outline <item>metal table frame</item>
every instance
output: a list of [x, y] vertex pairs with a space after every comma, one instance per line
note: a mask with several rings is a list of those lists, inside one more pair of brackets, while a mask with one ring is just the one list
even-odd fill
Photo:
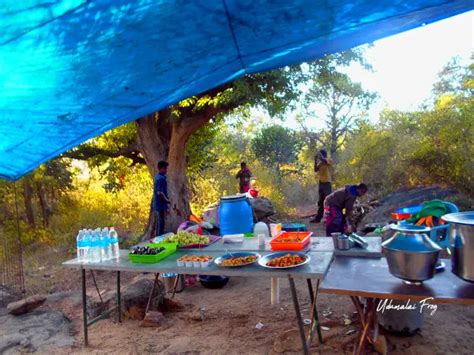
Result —
[[[121, 271], [142, 272], [153, 272], [155, 275], [155, 279], [147, 301], [146, 312], [149, 310], [157, 284], [159, 276], [161, 272], [170, 272], [171, 270], [150, 271], [140, 270], [130, 270], [119, 267], [108, 267], [99, 263], [98, 264], [68, 265], [70, 267], [80, 268], [82, 277], [82, 294], [83, 316], [84, 342], [87, 347], [89, 345], [88, 332], [88, 328], [99, 320], [107, 318], [111, 313], [117, 310], [117, 321], [122, 322], [121, 303], [121, 283], [120, 276]], [[321, 277], [316, 278], [316, 287], [313, 288], [312, 278], [308, 277], [297, 277], [306, 280], [308, 290], [311, 304], [310, 309], [310, 324], [307, 332], [304, 325], [294, 277], [286, 271], [284, 273], [278, 274], [280, 278], [287, 277], [288, 279], [299, 332], [302, 344], [302, 349], [304, 354], [310, 354], [310, 348], [315, 332], [317, 332], [319, 343], [323, 342], [319, 320], [317, 306], [317, 299]], [[91, 273], [93, 282], [101, 301], [102, 301], [99, 289], [93, 271], [96, 270], [103, 270], [116, 272], [116, 305], [104, 311], [95, 318], [88, 320], [87, 309], [87, 291], [86, 272], [88, 269]], [[196, 269], [185, 273], [195, 274], [212, 273], [209, 271], [205, 271], [201, 269]], [[229, 276], [252, 277], [251, 273], [244, 275], [233, 275], [229, 270]], [[174, 283], [173, 290], [173, 297], [176, 290], [177, 282]], [[274, 273], [270, 273], [268, 277], [276, 277]], [[178, 270], [180, 271], [175, 273], [183, 272], [185, 270]], [[264, 276], [261, 274], [253, 276]], [[214, 269], [213, 273], [217, 273]]]
[[446, 270], [436, 274], [434, 278], [426, 281], [421, 285], [407, 285], [397, 278], [390, 274], [386, 259], [373, 260], [373, 259], [352, 258], [337, 256], [333, 262], [321, 286], [321, 293], [349, 296], [355, 306], [361, 325], [357, 342], [354, 349], [354, 354], [360, 354], [364, 352], [364, 348], [367, 342], [373, 345], [377, 342], [379, 332], [377, 308], [381, 300], [387, 299], [420, 301], [429, 298], [432, 303], [440, 303], [474, 305], [474, 284], [462, 280], [450, 272], [451, 262], [445, 258]]
[[[122, 322], [121, 303], [121, 288], [120, 271], [116, 271], [116, 304], [115, 306], [104, 311], [93, 319], [88, 320], [87, 309], [87, 294], [86, 269], [81, 268], [82, 283], [82, 297], [83, 319], [84, 342], [87, 347], [89, 345], [88, 334], [88, 327], [89, 327], [100, 320], [107, 318], [111, 313], [117, 310], [117, 320], [120, 324]], [[102, 304], [102, 298], [92, 269], [90, 270], [92, 277], [93, 281], [101, 302]]]

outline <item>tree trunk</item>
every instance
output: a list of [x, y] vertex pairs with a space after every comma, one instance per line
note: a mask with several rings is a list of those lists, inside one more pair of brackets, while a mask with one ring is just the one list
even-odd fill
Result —
[[333, 160], [334, 164], [336, 164], [338, 159], [337, 153], [338, 147], [338, 135], [335, 128], [332, 128], [331, 131], [330, 151], [331, 159]]
[[190, 197], [188, 179], [186, 175], [186, 160], [185, 151], [186, 143], [189, 137], [186, 137], [187, 131], [179, 124], [173, 124], [173, 133], [171, 137], [168, 159], [169, 164], [168, 171], [168, 192], [171, 203], [170, 210], [170, 214], [167, 218], [166, 225], [166, 230], [175, 231], [181, 223], [187, 220], [191, 214], [190, 203], [189, 205]]
[[[144, 158], [151, 177], [153, 180], [158, 171], [157, 165], [160, 160], [166, 160], [168, 155], [169, 145], [169, 138], [166, 136], [170, 135], [170, 129], [167, 128], [163, 121], [166, 121], [165, 115], [159, 113], [150, 115], [135, 121], [137, 127], [138, 137], [138, 143], [140, 151]], [[156, 230], [157, 216], [152, 211], [151, 207], [152, 199], [152, 194], [150, 197], [150, 205], [148, 222], [144, 230], [143, 240], [147, 240], [156, 236]]]
[[49, 205], [44, 186], [40, 184], [38, 184], [37, 189], [37, 195], [39, 199], [42, 213], [42, 217], [43, 225], [46, 228], [50, 227], [49, 226], [49, 218], [51, 214], [51, 208]]
[[[186, 171], [187, 165], [185, 152], [186, 144], [193, 133], [204, 125], [220, 111], [217, 109], [211, 108], [198, 115], [189, 114], [178, 119], [173, 119], [168, 109], [159, 112], [136, 121], [138, 132], [138, 138], [139, 148], [145, 160], [152, 178], [158, 173], [157, 165], [160, 160], [164, 160], [169, 163], [167, 179], [168, 185], [168, 193], [171, 204], [169, 213], [166, 217], [165, 230], [175, 232], [180, 224], [188, 219], [191, 212], [190, 205], [190, 193]], [[156, 236], [156, 217], [150, 210], [150, 214], [142, 241]]]
[[32, 203], [33, 189], [31, 185], [31, 180], [29, 176], [28, 176], [23, 179], [23, 187], [24, 199], [26, 215], [27, 221], [30, 226], [34, 228], [36, 226], [33, 205]]

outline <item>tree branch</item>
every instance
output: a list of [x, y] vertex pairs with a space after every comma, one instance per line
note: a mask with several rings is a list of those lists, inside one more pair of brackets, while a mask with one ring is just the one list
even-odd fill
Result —
[[74, 149], [64, 153], [62, 156], [74, 159], [81, 160], [86, 160], [95, 156], [100, 155], [111, 158], [116, 158], [122, 156], [128, 158], [132, 160], [132, 166], [138, 164], [145, 164], [144, 158], [140, 155], [140, 151], [138, 145], [136, 141], [131, 141], [128, 146], [119, 149], [115, 151], [113, 151], [86, 144], [84, 144]]

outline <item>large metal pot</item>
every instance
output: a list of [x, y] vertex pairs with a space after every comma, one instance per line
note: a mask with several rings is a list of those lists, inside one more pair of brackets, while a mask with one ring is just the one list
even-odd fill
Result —
[[382, 247], [387, 260], [390, 272], [395, 276], [403, 280], [411, 282], [421, 282], [430, 279], [434, 276], [439, 255], [442, 249], [437, 244], [430, 240], [427, 234], [430, 230], [429, 228], [415, 225], [391, 225], [391, 229], [397, 232], [391, 238], [382, 243]]
[[474, 211], [469, 211], [467, 212], [453, 213], [445, 215], [441, 218], [450, 224], [449, 234], [450, 240], [450, 247], [452, 254], [452, 272], [461, 278], [467, 281], [474, 282]]

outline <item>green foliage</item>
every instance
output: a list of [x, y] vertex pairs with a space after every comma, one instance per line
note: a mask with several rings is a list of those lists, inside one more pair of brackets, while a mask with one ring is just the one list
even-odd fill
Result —
[[461, 83], [452, 83], [451, 88], [458, 88], [453, 92], [436, 97], [433, 108], [418, 112], [402, 112], [386, 110], [382, 113], [379, 124], [360, 123], [350, 136], [349, 142], [341, 157], [341, 163], [338, 168], [339, 174], [346, 182], [364, 180], [380, 190], [387, 192], [397, 188], [422, 184], [439, 184], [452, 187], [471, 195], [474, 191], [474, 183], [472, 175], [474, 168], [474, 100], [472, 94], [472, 65], [470, 70], [459, 76]]
[[294, 132], [287, 128], [277, 125], [271, 125], [261, 129], [252, 140], [252, 148], [256, 157], [266, 164], [266, 165], [279, 171], [282, 165], [295, 163], [299, 150], [301, 149], [300, 142], [297, 138]]

